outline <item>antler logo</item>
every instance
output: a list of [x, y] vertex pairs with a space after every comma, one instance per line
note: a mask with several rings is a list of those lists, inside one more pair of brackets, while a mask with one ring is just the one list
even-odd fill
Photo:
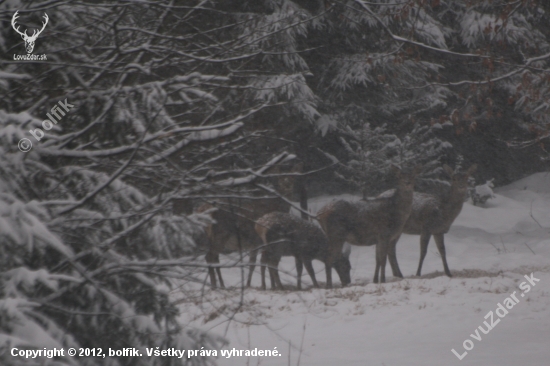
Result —
[[16, 27], [16, 20], [18, 17], [18, 10], [13, 16], [11, 23], [14, 30], [19, 34], [20, 34], [25, 43], [25, 47], [28, 54], [32, 53], [34, 49], [36, 39], [42, 32], [45, 28], [47, 24], [49, 19], [47, 14], [44, 15], [45, 22], [42, 23], [43, 25], [41, 30], [37, 31], [38, 30], [33, 30], [33, 34], [30, 36], [27, 35], [27, 30], [24, 32], [19, 31], [19, 26]]

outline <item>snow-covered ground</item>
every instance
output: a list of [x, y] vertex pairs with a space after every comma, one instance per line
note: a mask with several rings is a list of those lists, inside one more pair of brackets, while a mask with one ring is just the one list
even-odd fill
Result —
[[[429, 365], [549, 365], [550, 356], [550, 173], [539, 173], [496, 190], [496, 197], [480, 208], [467, 203], [445, 238], [448, 262], [454, 277], [442, 276], [442, 263], [432, 238], [424, 265], [422, 278], [414, 277], [419, 257], [419, 236], [403, 235], [398, 245], [398, 260], [405, 279], [399, 280], [392, 277], [389, 264], [385, 270], [390, 282], [380, 285], [372, 283], [375, 262], [374, 247], [353, 247], [351, 256], [352, 270], [352, 283], [349, 287], [330, 290], [311, 288], [311, 281], [304, 270], [305, 291], [295, 291], [294, 258], [283, 258], [280, 268], [291, 275], [282, 274], [283, 284], [287, 284], [288, 291], [261, 291], [259, 270], [254, 274], [253, 289], [240, 290], [241, 269], [223, 269], [227, 290], [212, 291], [208, 289], [191, 299], [188, 291], [181, 304], [183, 323], [222, 335], [231, 343], [225, 348], [279, 350], [281, 357], [244, 357], [218, 358], [219, 365], [340, 365], [420, 366]], [[476, 329], [483, 324], [485, 316], [514, 292], [519, 301], [487, 335], [478, 330], [481, 340], [475, 340], [470, 334], [477, 338]], [[531, 272], [540, 281], [521, 297], [523, 291], [518, 287]], [[310, 207], [314, 213], [334, 196], [310, 200]], [[474, 347], [460, 361], [450, 350], [462, 355], [465, 351], [462, 343], [469, 338]], [[317, 279], [324, 285], [325, 275], [322, 263], [316, 262]], [[335, 273], [337, 288], [340, 282]]]

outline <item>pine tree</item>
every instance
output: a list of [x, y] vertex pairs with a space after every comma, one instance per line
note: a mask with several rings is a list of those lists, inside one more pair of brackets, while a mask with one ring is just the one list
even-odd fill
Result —
[[[266, 129], [255, 126], [253, 120], [269, 113], [296, 114], [310, 119], [316, 117], [315, 98], [301, 73], [302, 63], [291, 47], [294, 38], [300, 36], [301, 12], [289, 17], [292, 9], [287, 6], [258, 9], [253, 15], [243, 2], [243, 8], [194, 1], [181, 5], [166, 1], [151, 3], [87, 2], [76, 5], [54, 0], [43, 6], [12, 2], [0, 5], [3, 18], [10, 19], [17, 8], [21, 19], [46, 12], [51, 20], [34, 50], [48, 54], [48, 63], [14, 62], [0, 74], [0, 147], [3, 158], [0, 164], [0, 283], [0, 347], [62, 348], [137, 348], [145, 355], [145, 348], [219, 349], [225, 340], [180, 323], [172, 291], [186, 283], [201, 283], [206, 271], [189, 256], [198, 250], [194, 239], [209, 218], [199, 214], [173, 215], [179, 204], [199, 199], [267, 195], [252, 185], [274, 166], [293, 159], [285, 144], [258, 151], [252, 147], [267, 137]], [[139, 363], [149, 365], [212, 364], [212, 358], [198, 357], [192, 359], [111, 357], [103, 358], [62, 358], [59, 364], [118, 365]], [[59, 101], [73, 105], [52, 128], [42, 122]], [[22, 48], [20, 38], [11, 37], [12, 29], [3, 29], [1, 46], [16, 49]], [[17, 141], [25, 137], [35, 145], [25, 154], [17, 148]], [[0, 352], [2, 365], [15, 363], [9, 352]]]

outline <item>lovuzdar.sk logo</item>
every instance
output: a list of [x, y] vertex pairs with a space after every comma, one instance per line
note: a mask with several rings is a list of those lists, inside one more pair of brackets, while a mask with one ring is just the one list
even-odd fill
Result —
[[43, 31], [48, 23], [49, 19], [48, 15], [45, 12], [43, 17], [45, 21], [42, 24], [42, 28], [39, 30], [34, 29], [32, 35], [28, 36], [26, 28], [24, 32], [19, 31], [19, 25], [16, 25], [16, 20], [19, 18], [18, 11], [16, 11], [12, 18], [11, 24], [14, 30], [21, 36], [24, 41], [25, 48], [27, 52], [27, 55], [14, 55], [14, 60], [30, 60], [34, 61], [41, 60], [46, 60], [46, 55], [33, 55], [32, 53], [34, 49], [36, 40]]

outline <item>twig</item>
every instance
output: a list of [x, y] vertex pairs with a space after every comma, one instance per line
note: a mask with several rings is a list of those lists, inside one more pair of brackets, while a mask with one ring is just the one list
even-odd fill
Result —
[[488, 243], [490, 244], [496, 249], [498, 254], [500, 254], [501, 250], [501, 249], [497, 247], [491, 242]]
[[[251, 349], [250, 338], [250, 327], [247, 327], [248, 344], [248, 348], [249, 350]], [[250, 355], [247, 359], [247, 361], [246, 365], [249, 366], [250, 364]]]
[[536, 254], [529, 246], [526, 242], [524, 243], [535, 256]]
[[300, 345], [299, 354], [297, 364], [297, 366], [300, 366], [301, 354], [302, 356], [303, 348], [303, 344], [305, 336], [307, 320], [307, 314], [305, 319], [303, 327], [303, 331]]
[[289, 338], [288, 343], [288, 347], [289, 345], [288, 349], [289, 353], [288, 354], [288, 366], [292, 365], [291, 364], [291, 342]]
[[533, 215], [532, 210], [532, 208], [534, 200], [532, 200], [530, 207], [530, 215], [531, 217], [539, 226], [540, 227], [544, 229], [547, 229], [541, 225], [535, 218]]
[[285, 197], [280, 194], [275, 190], [263, 184], [257, 184], [257, 186], [277, 196], [282, 200], [289, 204], [290, 204], [290, 206], [298, 211], [303, 214], [312, 219], [317, 219], [317, 215], [311, 215], [311, 213], [304, 210], [300, 207], [299, 207], [293, 202], [289, 200]]
[[500, 239], [501, 242], [504, 249], [504, 252], [507, 253], [507, 250], [506, 249], [501, 235], [499, 235]]

